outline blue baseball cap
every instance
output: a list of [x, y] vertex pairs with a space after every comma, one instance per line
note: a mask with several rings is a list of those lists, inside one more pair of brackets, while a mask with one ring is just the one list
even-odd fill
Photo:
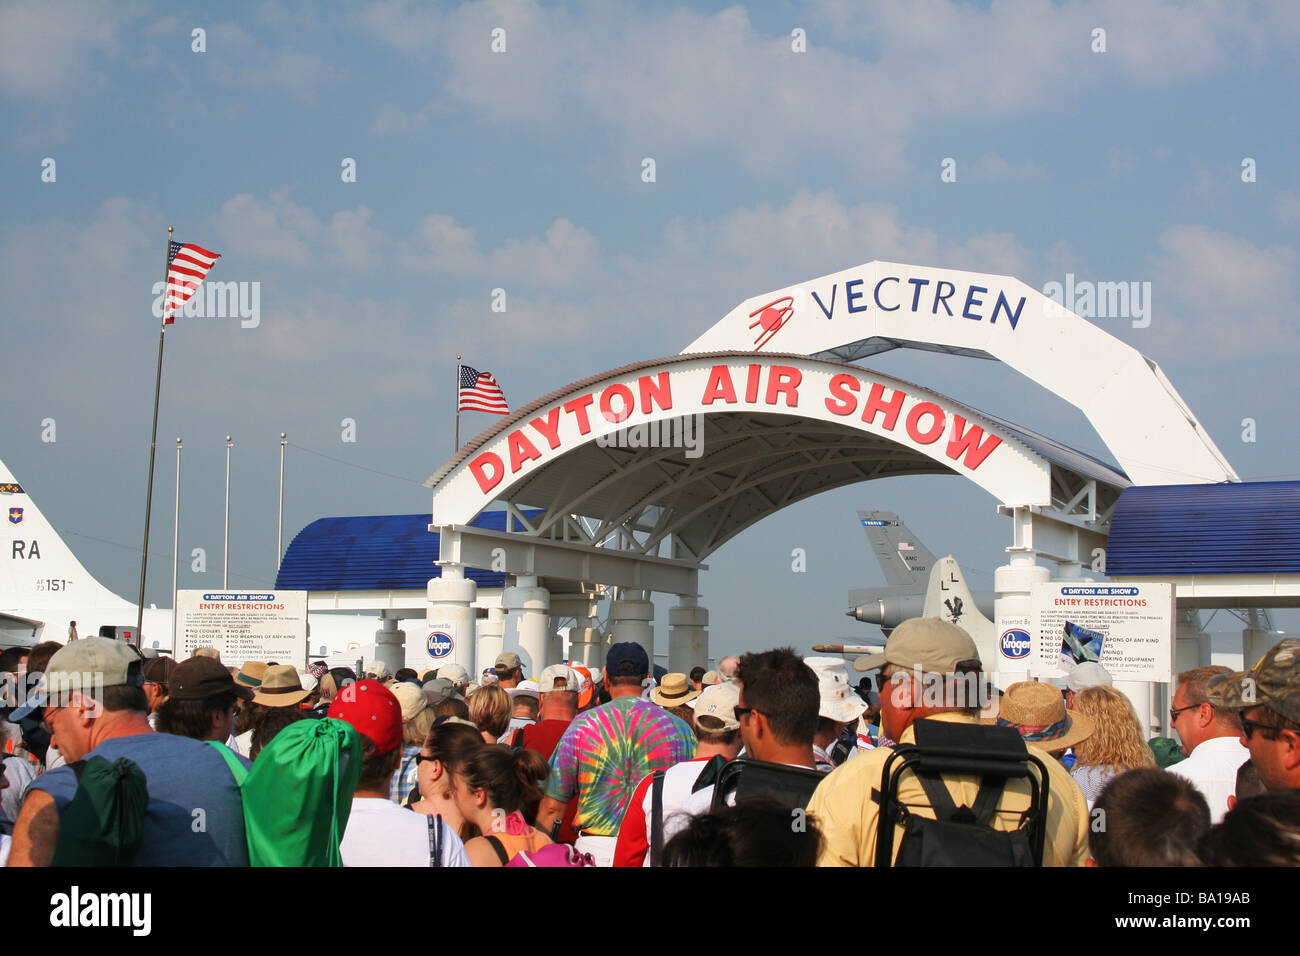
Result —
[[635, 642], [623, 642], [612, 645], [606, 654], [605, 669], [610, 677], [629, 676], [647, 676], [650, 671], [650, 661], [645, 649]]

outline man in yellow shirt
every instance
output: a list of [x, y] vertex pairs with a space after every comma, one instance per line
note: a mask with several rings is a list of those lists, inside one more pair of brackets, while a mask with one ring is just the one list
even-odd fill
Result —
[[[903, 744], [915, 742], [914, 721], [924, 718], [970, 724], [978, 723], [983, 680], [976, 648], [965, 630], [936, 618], [906, 620], [892, 632], [882, 653], [857, 659], [855, 669], [863, 671], [881, 668], [881, 735]], [[883, 747], [857, 755], [834, 770], [817, 788], [807, 808], [825, 837], [818, 866], [872, 866], [875, 860], [879, 804], [871, 798], [873, 789], [880, 789], [883, 767], [893, 750]], [[1049, 796], [1043, 866], [1083, 866], [1086, 858], [1089, 817], [1086, 799], [1063, 766], [1052, 756], [1032, 743], [1027, 746], [1048, 768]], [[1028, 781], [1014, 778], [1008, 781], [990, 825], [1000, 831], [1016, 830], [1030, 801]], [[979, 778], [972, 774], [951, 774], [943, 778], [956, 806], [971, 806], [979, 790]], [[910, 772], [902, 781], [898, 799], [906, 804], [928, 804], [921, 784]], [[895, 831], [894, 852], [896, 858], [902, 832]], [[925, 807], [915, 811], [933, 818]]]

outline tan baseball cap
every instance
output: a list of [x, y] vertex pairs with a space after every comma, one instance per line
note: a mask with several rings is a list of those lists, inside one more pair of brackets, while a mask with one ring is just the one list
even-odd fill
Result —
[[882, 652], [857, 658], [854, 662], [854, 669], [860, 672], [880, 668], [887, 663], [910, 670], [918, 669], [923, 673], [946, 674], [956, 673], [958, 664], [965, 661], [979, 662], [979, 654], [969, 634], [958, 626], [936, 617], [908, 619], [893, 629]]
[[694, 709], [696, 725], [702, 730], [711, 733], [721, 733], [738, 729], [740, 725], [735, 710], [739, 703], [739, 685], [730, 681], [705, 687], [698, 697], [687, 704]]
[[[538, 681], [540, 692], [547, 693], [561, 691], [576, 693], [580, 693], [580, 680], [576, 672], [566, 664], [554, 664], [545, 668], [540, 675]], [[557, 681], [563, 681], [562, 686], [556, 687]]]

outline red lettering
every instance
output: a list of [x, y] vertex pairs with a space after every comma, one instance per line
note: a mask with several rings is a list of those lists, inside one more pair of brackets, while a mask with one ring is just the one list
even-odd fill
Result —
[[590, 434], [591, 428], [586, 410], [594, 401], [593, 395], [588, 394], [572, 400], [563, 405], [563, 409], [577, 418], [580, 434], [585, 435]]
[[780, 366], [772, 366], [769, 371], [769, 378], [765, 401], [769, 405], [776, 405], [777, 394], [784, 394], [787, 407], [798, 407], [797, 389], [802, 379], [802, 372], [794, 367]]
[[671, 392], [670, 372], [659, 372], [657, 385], [649, 376], [643, 376], [639, 378], [638, 383], [641, 401], [641, 409], [643, 413], [648, 414], [652, 411], [653, 406], [657, 404], [660, 409], [671, 410], [673, 406]]
[[761, 370], [762, 366], [755, 364], [749, 364], [748, 369], [745, 394], [745, 402], [751, 404], [757, 402]]
[[852, 414], [856, 407], [857, 402], [856, 395], [860, 388], [860, 383], [855, 377], [846, 373], [838, 373], [832, 377], [828, 388], [832, 395], [825, 400], [826, 408], [833, 414], [842, 416]]
[[861, 419], [864, 423], [873, 424], [877, 414], [883, 412], [885, 417], [882, 427], [886, 430], [893, 430], [895, 426], [903, 405], [906, 395], [901, 389], [895, 389], [888, 401], [883, 401], [884, 385], [876, 382], [872, 387], [867, 398], [864, 403]]
[[546, 440], [552, 450], [556, 449], [560, 444], [558, 435], [560, 408], [556, 407], [549, 412], [545, 420], [538, 418], [531, 420], [529, 424], [533, 426]]
[[[635, 399], [630, 388], [622, 384], [613, 384], [604, 389], [600, 397], [600, 409], [603, 416], [608, 422], [617, 423], [627, 420], [635, 407]], [[616, 395], [622, 400], [622, 410], [615, 413], [612, 408], [612, 399]]]
[[[944, 431], [945, 421], [945, 414], [940, 407], [930, 402], [920, 402], [912, 408], [906, 420], [906, 430], [913, 440], [922, 444], [930, 444], [938, 440]], [[930, 429], [924, 432], [920, 431], [919, 425], [921, 418], [926, 415], [932, 416], [932, 423]]]
[[948, 442], [947, 456], [956, 461], [965, 453], [965, 466], [973, 470], [978, 467], [1001, 443], [1001, 439], [995, 435], [990, 435], [981, 442], [984, 435], [981, 427], [973, 425], [968, 429], [966, 420], [961, 415], [954, 415], [953, 436]]
[[512, 474], [517, 473], [526, 461], [541, 458], [541, 453], [536, 447], [520, 430], [516, 429], [510, 433], [507, 440], [510, 454]]
[[[483, 452], [471, 461], [469, 467], [483, 493], [487, 493], [498, 485], [504, 476], [504, 463], [498, 455], [492, 452]], [[494, 474], [490, 475], [486, 472], [489, 467], [493, 470]]]
[[734, 405], [737, 401], [728, 366], [719, 365], [712, 368], [701, 403], [710, 404], [719, 399]]

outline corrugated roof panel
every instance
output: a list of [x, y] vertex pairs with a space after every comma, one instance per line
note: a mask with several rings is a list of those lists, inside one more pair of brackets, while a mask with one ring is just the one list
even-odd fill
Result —
[[1121, 494], [1112, 517], [1106, 561], [1108, 575], [1300, 574], [1300, 481], [1129, 487]]
[[[430, 578], [441, 576], [441, 568], [435, 564], [440, 552], [440, 535], [428, 531], [429, 513], [405, 515], [338, 517], [321, 518], [305, 527], [294, 537], [283, 559], [276, 581], [276, 588], [314, 591], [397, 590], [425, 589]], [[505, 588], [505, 573], [466, 568], [466, 577], [482, 588]], [[483, 512], [470, 524], [488, 530], [505, 531], [506, 511]], [[521, 509], [528, 518], [541, 514], [541, 510]]]

